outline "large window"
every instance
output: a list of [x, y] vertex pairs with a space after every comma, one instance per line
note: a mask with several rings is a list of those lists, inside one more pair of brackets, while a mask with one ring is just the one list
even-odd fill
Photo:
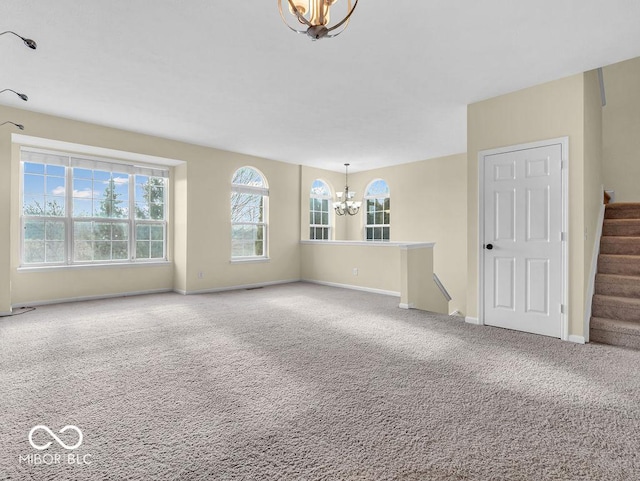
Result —
[[330, 239], [330, 212], [329, 208], [331, 204], [331, 192], [329, 186], [323, 181], [318, 179], [313, 182], [310, 194], [310, 240], [326, 240]]
[[128, 164], [23, 149], [21, 153], [22, 179], [22, 253], [21, 264], [25, 266], [48, 265], [62, 265], [159, 260], [166, 260], [166, 196], [168, 172], [160, 168], [136, 166]]
[[268, 198], [269, 193], [266, 179], [259, 171], [251, 167], [242, 167], [235, 172], [232, 179], [231, 206], [231, 218], [232, 258], [237, 259], [263, 258], [267, 256]]
[[365, 196], [366, 206], [366, 212], [365, 239], [368, 241], [390, 241], [390, 195], [389, 188], [386, 182], [380, 178], [370, 183], [366, 190]]

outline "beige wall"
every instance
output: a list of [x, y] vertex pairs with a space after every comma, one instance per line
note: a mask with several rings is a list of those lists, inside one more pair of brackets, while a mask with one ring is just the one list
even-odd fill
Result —
[[[599, 216], [603, 200], [603, 112], [597, 71], [586, 72], [584, 76], [584, 139], [585, 143], [584, 154], [584, 200], [585, 246], [584, 266], [585, 274], [585, 289], [588, 287], [591, 270], [591, 264], [594, 251], [598, 249], [596, 234], [598, 230]], [[585, 294], [589, 293], [585, 290]]]
[[[302, 245], [302, 264], [301, 275], [302, 279], [319, 282], [371, 289], [399, 296], [401, 289], [401, 262], [400, 248], [396, 245], [391, 245], [387, 243], [368, 243], [364, 246], [335, 243], [319, 243], [306, 243]], [[357, 274], [353, 273], [357, 268]]]
[[0, 314], [6, 314], [11, 312], [11, 215], [10, 207], [12, 193], [11, 170], [11, 131], [8, 129], [1, 129], [0, 132]]
[[603, 71], [607, 103], [603, 110], [603, 170], [605, 189], [615, 191], [615, 202], [640, 202], [640, 137], [640, 58], [637, 58], [605, 67]]
[[[357, 199], [362, 199], [368, 184], [378, 178], [384, 179], [389, 185], [391, 196], [391, 240], [399, 242], [435, 242], [434, 257], [434, 270], [452, 297], [448, 310], [466, 312], [466, 199], [466, 154], [459, 154], [451, 156], [421, 161], [362, 172], [349, 173], [349, 189], [355, 191]], [[344, 173], [328, 171], [302, 166], [301, 187], [301, 239], [308, 239], [308, 193], [312, 183], [317, 177], [329, 183], [334, 194], [336, 190], [344, 190]], [[364, 237], [365, 212], [363, 208], [361, 213], [355, 216], [334, 217], [335, 224], [335, 240], [363, 241]]]
[[[207, 148], [0, 106], [0, 116], [25, 125], [25, 135], [186, 161], [182, 166], [172, 169], [174, 185], [171, 191], [170, 227], [169, 236], [171, 264], [160, 266], [105, 267], [19, 270], [19, 150], [11, 145], [9, 128], [0, 134], [0, 313], [12, 306], [33, 302], [159, 290], [199, 291], [254, 284], [300, 279], [300, 217], [299, 166]], [[269, 262], [239, 264], [230, 262], [230, 230], [229, 209], [231, 178], [234, 170], [244, 165], [251, 165], [264, 172], [270, 186]]]
[[584, 184], [585, 133], [584, 120], [584, 75], [580, 74], [473, 104], [468, 106], [468, 129], [467, 210], [468, 214], [467, 249], [467, 316], [478, 317], [478, 215], [478, 153], [483, 150], [567, 136], [569, 137], [569, 295], [569, 335], [583, 336], [583, 327], [585, 280], [585, 243], [589, 243], [584, 237], [584, 207], [585, 203]]
[[[391, 197], [390, 205], [391, 215], [390, 237], [392, 241], [403, 242], [434, 242], [434, 270], [453, 299], [449, 302], [449, 313], [458, 310], [463, 313], [467, 312], [466, 297], [467, 188], [466, 154], [450, 156], [426, 160], [368, 171], [350, 174], [350, 188], [357, 192], [359, 196], [363, 196], [367, 185], [375, 179], [382, 178], [388, 183]], [[348, 240], [364, 240], [364, 213], [354, 219], [349, 219]]]

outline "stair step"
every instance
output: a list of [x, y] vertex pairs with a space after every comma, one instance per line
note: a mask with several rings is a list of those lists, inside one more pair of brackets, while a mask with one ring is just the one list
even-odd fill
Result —
[[640, 237], [618, 236], [601, 236], [600, 253], [603, 254], [630, 255], [640, 255]]
[[607, 204], [605, 211], [605, 219], [640, 219], [640, 203], [614, 203], [610, 204]]
[[596, 317], [592, 317], [590, 323], [590, 341], [636, 349], [640, 350], [640, 324], [632, 322]]
[[605, 274], [614, 274], [632, 276], [640, 276], [640, 256], [619, 255], [601, 254], [598, 257], [598, 272]]
[[595, 294], [617, 297], [640, 298], [640, 276], [629, 276], [597, 273], [595, 281]]
[[595, 317], [635, 322], [640, 324], [640, 299], [634, 298], [619, 297], [602, 295], [597, 294], [593, 296], [592, 311], [592, 315]]
[[640, 236], [640, 219], [604, 219], [602, 235], [605, 236]]

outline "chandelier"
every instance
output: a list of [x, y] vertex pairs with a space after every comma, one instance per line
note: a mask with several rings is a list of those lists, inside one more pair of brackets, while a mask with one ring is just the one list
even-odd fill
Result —
[[[278, 0], [278, 7], [283, 21], [290, 29], [297, 33], [306, 34], [313, 40], [317, 40], [325, 37], [329, 38], [337, 36], [345, 30], [354, 11], [359, 1], [357, 0], [352, 4], [352, 0], [347, 0], [347, 14], [342, 20], [331, 26], [330, 23], [330, 13], [331, 7], [339, 0]], [[287, 3], [290, 14], [297, 19], [300, 24], [305, 28], [301, 30], [290, 25], [283, 12], [282, 3], [283, 1]]]
[[355, 192], [350, 192], [348, 185], [348, 169], [349, 163], [345, 163], [345, 188], [344, 192], [336, 192], [337, 201], [333, 203], [333, 207], [337, 215], [342, 216], [346, 214], [353, 216], [357, 214], [363, 202], [351, 200], [355, 197]]

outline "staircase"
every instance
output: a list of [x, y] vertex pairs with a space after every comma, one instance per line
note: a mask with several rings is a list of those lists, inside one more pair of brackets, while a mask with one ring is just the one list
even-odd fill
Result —
[[613, 203], [606, 206], [595, 287], [595, 293], [592, 303], [592, 316], [590, 326], [590, 341], [632, 348], [640, 350], [640, 203]]

